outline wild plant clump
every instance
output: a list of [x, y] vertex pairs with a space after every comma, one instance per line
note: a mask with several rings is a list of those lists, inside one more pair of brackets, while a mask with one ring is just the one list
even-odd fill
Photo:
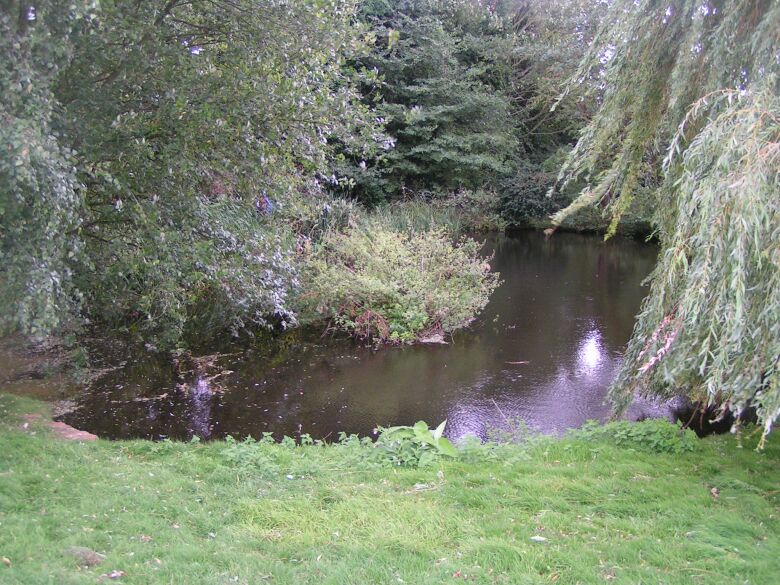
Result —
[[664, 419], [649, 419], [641, 422], [617, 421], [606, 424], [591, 420], [580, 428], [570, 432], [571, 436], [578, 439], [585, 439], [589, 441], [607, 441], [620, 447], [648, 451], [656, 453], [664, 453], [679, 454], [687, 452], [693, 452], [698, 446], [696, 435], [692, 430], [683, 428]]
[[490, 272], [490, 263], [480, 255], [480, 245], [470, 238], [453, 243], [447, 233], [439, 229], [413, 234], [390, 230], [375, 220], [341, 233], [332, 233], [326, 236], [310, 257], [304, 269], [302, 302], [317, 316], [330, 319], [333, 326], [362, 338], [369, 338], [379, 342], [406, 343], [430, 336], [439, 337], [468, 325], [487, 303], [490, 295], [498, 284], [498, 274]]

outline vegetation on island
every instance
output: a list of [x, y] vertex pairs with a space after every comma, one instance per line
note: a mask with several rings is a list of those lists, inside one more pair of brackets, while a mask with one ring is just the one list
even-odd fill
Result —
[[409, 342], [420, 338], [429, 339], [433, 336], [443, 339], [443, 335], [466, 325], [483, 309], [499, 280], [487, 261], [479, 258], [480, 245], [470, 238], [453, 244], [445, 231], [434, 229], [421, 233], [411, 233], [388, 230], [377, 220], [361, 226], [352, 227], [345, 233], [334, 233], [323, 239], [317, 250], [306, 264], [302, 297], [310, 297], [315, 314], [330, 319], [332, 326], [349, 331], [360, 337], [385, 342]]

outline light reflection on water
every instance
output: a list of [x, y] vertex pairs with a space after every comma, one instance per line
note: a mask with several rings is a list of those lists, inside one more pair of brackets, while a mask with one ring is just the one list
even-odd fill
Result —
[[[318, 438], [335, 439], [339, 431], [368, 435], [377, 425], [388, 426], [425, 420], [432, 424], [448, 419], [447, 435], [456, 439], [470, 433], [485, 438], [490, 427], [504, 427], [508, 419], [521, 418], [533, 429], [555, 434], [580, 425], [586, 420], [610, 415], [603, 398], [620, 365], [621, 353], [630, 335], [645, 290], [639, 285], [653, 267], [657, 248], [632, 241], [613, 240], [605, 243], [595, 236], [560, 234], [546, 241], [540, 233], [491, 237], [485, 248], [496, 253], [492, 263], [504, 282], [471, 332], [457, 334], [447, 346], [389, 348], [378, 351], [344, 340], [322, 340], [318, 334], [278, 355], [259, 355], [251, 351], [224, 359], [218, 367], [233, 370], [213, 384], [201, 375], [184, 386], [175, 384], [168, 361], [155, 363], [146, 355], [117, 373], [109, 374], [96, 391], [81, 398], [81, 408], [64, 419], [71, 424], [108, 437], [218, 438], [229, 434], [239, 437], [270, 432], [294, 436], [302, 431]], [[637, 402], [631, 416], [656, 414], [656, 406]]]
[[190, 414], [189, 418], [191, 425], [191, 433], [202, 439], [206, 439], [210, 438], [213, 430], [212, 423], [212, 400], [214, 395], [213, 391], [210, 387], [209, 382], [201, 376], [198, 376], [190, 392]]
[[600, 332], [596, 329], [588, 330], [580, 343], [577, 354], [577, 359], [578, 371], [586, 374], [593, 373], [603, 361], [603, 351]]

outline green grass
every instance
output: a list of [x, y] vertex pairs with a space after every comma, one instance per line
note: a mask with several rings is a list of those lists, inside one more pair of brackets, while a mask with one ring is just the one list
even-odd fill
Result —
[[[20, 429], [19, 413], [43, 410], [40, 403], [0, 394], [0, 553], [11, 565], [0, 564], [0, 583], [11, 585], [98, 583], [101, 575], [117, 569], [127, 574], [118, 581], [129, 584], [318, 584], [559, 583], [772, 584], [780, 578], [780, 450], [774, 436], [763, 454], [739, 447], [731, 435], [703, 440], [693, 452], [673, 455], [634, 450], [593, 439], [543, 440], [526, 448], [508, 447], [426, 469], [366, 468], [358, 446], [292, 448], [288, 446], [127, 442], [70, 443], [52, 439], [44, 429]], [[80, 568], [64, 551], [71, 546], [84, 546], [107, 555], [98, 567]]]

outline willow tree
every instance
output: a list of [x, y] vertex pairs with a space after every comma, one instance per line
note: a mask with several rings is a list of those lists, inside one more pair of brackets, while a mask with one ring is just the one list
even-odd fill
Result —
[[704, 404], [725, 405], [736, 411], [755, 406], [766, 435], [780, 415], [780, 131], [780, 3], [776, 0], [681, 0], [673, 2], [617, 0], [571, 85], [597, 74], [603, 79], [600, 109], [586, 128], [560, 174], [558, 187], [577, 178], [587, 180], [587, 186], [573, 204], [552, 218], [557, 223], [587, 205], [601, 205], [612, 218], [611, 234], [634, 197], [652, 197], [661, 253], [623, 365], [609, 395], [618, 411], [625, 407], [636, 392], [668, 395], [685, 394]]

